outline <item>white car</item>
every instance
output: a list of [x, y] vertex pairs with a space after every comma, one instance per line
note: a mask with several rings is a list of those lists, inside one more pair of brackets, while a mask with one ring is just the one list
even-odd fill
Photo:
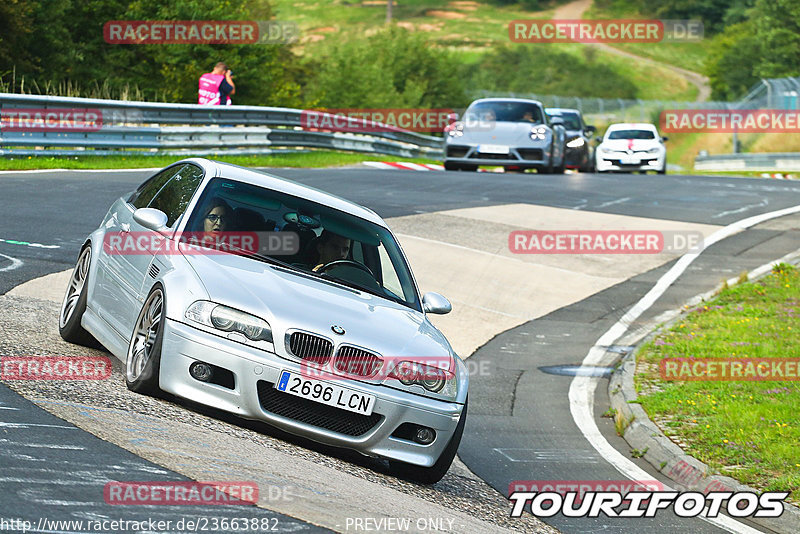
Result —
[[597, 172], [621, 171], [638, 171], [643, 174], [651, 170], [662, 174], [666, 174], [666, 148], [664, 144], [666, 137], [661, 137], [654, 125], [645, 123], [621, 123], [610, 125], [606, 131], [603, 139], [596, 149], [595, 154]]

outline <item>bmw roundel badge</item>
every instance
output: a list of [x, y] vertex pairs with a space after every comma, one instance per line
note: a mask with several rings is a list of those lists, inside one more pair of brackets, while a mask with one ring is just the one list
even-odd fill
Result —
[[331, 330], [335, 333], [339, 335], [344, 335], [345, 333], [345, 329], [340, 326], [336, 325], [332, 325], [331, 328]]

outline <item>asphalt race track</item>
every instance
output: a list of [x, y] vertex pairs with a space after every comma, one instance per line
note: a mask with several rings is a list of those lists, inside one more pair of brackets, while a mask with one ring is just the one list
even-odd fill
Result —
[[[264, 433], [264, 445], [356, 474], [378, 492], [389, 489], [448, 506], [501, 529], [549, 532], [531, 521], [515, 523], [504, 498], [511, 482], [522, 480], [621, 480], [625, 478], [586, 440], [571, 415], [568, 393], [573, 376], [559, 366], [579, 365], [598, 338], [653, 286], [674, 260], [635, 275], [504, 332], [482, 345], [469, 359], [488, 371], [470, 379], [470, 413], [458, 456], [471, 471], [500, 493], [480, 497], [470, 492], [480, 487], [465, 475], [449, 476], [432, 489], [395, 481], [373, 462], [297, 440], [189, 403], [140, 399], [155, 415], [201, 426], [234, 428], [233, 433]], [[315, 170], [275, 169], [270, 172], [343, 196], [373, 209], [385, 219], [416, 216], [467, 208], [485, 208], [524, 204], [594, 214], [606, 214], [722, 227], [744, 218], [800, 204], [800, 184], [792, 181], [667, 175], [557, 175], [393, 171], [356, 168]], [[15, 510], [17, 517], [68, 519], [121, 515], [178, 519], [181, 512], [170, 509], [121, 511], [86, 497], [79, 481], [130, 480], [187, 480], [186, 476], [161, 463], [149, 461], [116, 445], [112, 437], [88, 432], [54, 416], [60, 404], [93, 405], [89, 391], [17, 389], [47, 412], [0, 383], [0, 424], [5, 454], [0, 469], [0, 510]], [[0, 355], [46, 349], [60, 340], [52, 324], [46, 332], [20, 327], [25, 317], [51, 313], [57, 306], [1, 296], [21, 283], [72, 267], [85, 236], [96, 227], [113, 200], [139, 185], [152, 171], [48, 171], [29, 173], [0, 173], [0, 193], [3, 221], [0, 225], [0, 299], [19, 307], [11, 312], [14, 329], [0, 333]], [[712, 245], [637, 321], [643, 325], [726, 279], [797, 250], [800, 239], [800, 216], [794, 215], [764, 223]], [[592, 519], [555, 517], [544, 522], [564, 532], [722, 532], [726, 530], [698, 519], [681, 519], [666, 511], [651, 519]], [[598, 416], [608, 408], [607, 377], [600, 380], [595, 393], [594, 420], [607, 441], [655, 479], [670, 484], [644, 460], [630, 457], [628, 445], [616, 434], [612, 420]], [[342, 532], [347, 528], [302, 515], [300, 503], [296, 512], [249, 507], [248, 516], [274, 518], [285, 532], [322, 531], [321, 524]], [[125, 408], [140, 400], [118, 382], [99, 392], [109, 413], [96, 426], [124, 417]], [[223, 458], [225, 441], [200, 443]], [[431, 229], [427, 239], [447, 240], [447, 228]], [[736, 533], [759, 527], [738, 519]], [[188, 439], [174, 444], [188, 455], [192, 444]], [[469, 500], [482, 504], [470, 511]], [[192, 510], [194, 516], [212, 512]]]

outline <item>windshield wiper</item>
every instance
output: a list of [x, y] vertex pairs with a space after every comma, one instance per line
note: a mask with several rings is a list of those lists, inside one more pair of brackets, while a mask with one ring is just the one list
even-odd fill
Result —
[[405, 306], [410, 306], [405, 301], [395, 296], [384, 293], [380, 293], [374, 290], [348, 280], [343, 279], [332, 275], [322, 274], [324, 275], [317, 275], [323, 278], [327, 278], [357, 290], [366, 292], [370, 294], [390, 300]]
[[286, 268], [302, 272], [302, 270], [291, 264], [277, 259], [273, 257], [246, 250], [231, 244], [226, 243], [224, 247], [218, 248], [216, 250], [223, 250], [223, 251], [246, 257], [250, 257], [264, 262], [274, 264]]

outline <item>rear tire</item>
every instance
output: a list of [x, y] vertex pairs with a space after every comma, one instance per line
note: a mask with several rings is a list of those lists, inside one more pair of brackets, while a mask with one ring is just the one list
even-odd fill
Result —
[[160, 393], [159, 380], [161, 350], [162, 348], [165, 317], [165, 295], [162, 286], [157, 284], [151, 290], [137, 318], [128, 350], [126, 361], [126, 386], [132, 391], [147, 395], [156, 395]]
[[449, 469], [457, 452], [462, 437], [467, 415], [467, 411], [468, 399], [466, 399], [459, 422], [450, 441], [432, 467], [424, 467], [413, 465], [398, 461], [390, 460], [390, 469], [395, 476], [422, 484], [430, 485], [435, 483], [442, 479]]
[[87, 302], [89, 270], [91, 265], [91, 258], [92, 252], [91, 245], [87, 245], [81, 251], [77, 262], [72, 274], [61, 308], [59, 316], [59, 333], [64, 340], [71, 343], [87, 346], [95, 346], [96, 342], [91, 334], [81, 326], [81, 319], [86, 309]]

